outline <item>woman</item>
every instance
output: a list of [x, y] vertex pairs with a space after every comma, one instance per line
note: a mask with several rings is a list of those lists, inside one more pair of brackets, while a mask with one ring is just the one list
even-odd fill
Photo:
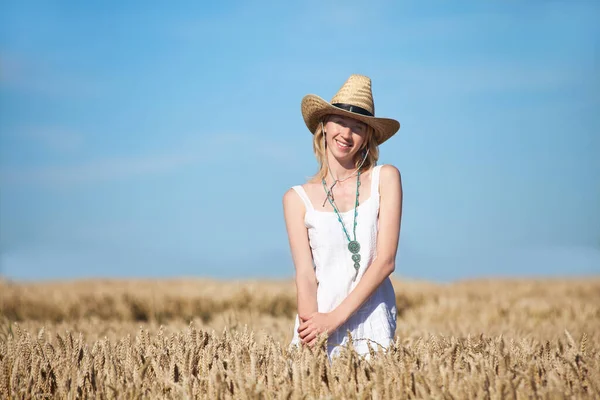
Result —
[[352, 74], [329, 103], [315, 95], [306, 95], [302, 101], [302, 114], [309, 131], [314, 135], [313, 148], [320, 167], [319, 172], [307, 183], [293, 187], [284, 194], [283, 203], [287, 232], [296, 272], [297, 302], [298, 311], [292, 345], [315, 346], [319, 334], [328, 333], [328, 357], [334, 357], [348, 341], [347, 331], [351, 333], [355, 349], [362, 355], [368, 354], [368, 342], [373, 349], [386, 348], [392, 343], [396, 326], [395, 293], [389, 277], [394, 270], [401, 222], [402, 190], [400, 172], [392, 165], [376, 166], [379, 146], [399, 130], [401, 124], [397, 120], [375, 117], [370, 78]]

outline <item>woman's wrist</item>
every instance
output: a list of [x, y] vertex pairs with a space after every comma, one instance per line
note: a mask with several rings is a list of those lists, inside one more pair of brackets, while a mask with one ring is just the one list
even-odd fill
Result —
[[332, 316], [333, 317], [337, 327], [341, 326], [346, 320], [348, 317], [344, 314], [344, 310], [339, 305], [338, 307], [337, 307], [331, 312]]

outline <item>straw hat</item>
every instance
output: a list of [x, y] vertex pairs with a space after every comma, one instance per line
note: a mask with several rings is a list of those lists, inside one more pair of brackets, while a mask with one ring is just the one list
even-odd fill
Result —
[[350, 117], [363, 122], [372, 127], [375, 132], [375, 137], [378, 145], [380, 145], [396, 133], [400, 128], [400, 123], [393, 119], [377, 117], [374, 116], [374, 104], [371, 86], [371, 80], [369, 77], [355, 74], [350, 76], [341, 88], [333, 97], [330, 103], [320, 97], [312, 94], [307, 95], [302, 99], [301, 108], [302, 114], [306, 125], [313, 135], [325, 115], [332, 114]]

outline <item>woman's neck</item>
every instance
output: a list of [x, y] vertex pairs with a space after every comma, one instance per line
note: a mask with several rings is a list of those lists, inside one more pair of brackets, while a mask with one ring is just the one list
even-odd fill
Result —
[[329, 152], [327, 153], [329, 169], [328, 174], [327, 173], [328, 180], [342, 180], [348, 177], [353, 174], [356, 170], [356, 166], [353, 161], [341, 162], [334, 157]]

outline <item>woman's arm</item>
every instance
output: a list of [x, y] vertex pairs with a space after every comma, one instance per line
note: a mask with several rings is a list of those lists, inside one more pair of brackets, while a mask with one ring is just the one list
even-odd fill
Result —
[[376, 258], [366, 271], [360, 281], [348, 296], [330, 313], [314, 313], [309, 320], [299, 326], [299, 332], [303, 342], [312, 345], [316, 342], [317, 335], [323, 332], [335, 330], [347, 320], [369, 297], [377, 288], [394, 270], [400, 231], [403, 195], [400, 173], [396, 167], [389, 165], [384, 165], [380, 172], [380, 196], [379, 229], [377, 240], [377, 254]]
[[307, 229], [304, 224], [305, 207], [301, 199], [293, 189], [289, 189], [284, 195], [283, 200], [284, 215], [291, 252], [295, 268], [295, 279], [297, 291], [297, 300], [298, 314], [302, 322], [306, 320], [311, 314], [318, 311], [317, 302], [317, 282], [313, 264], [312, 254], [310, 248]]
[[379, 229], [377, 240], [377, 256], [354, 289], [338, 306], [335, 310], [341, 320], [340, 325], [348, 319], [369, 297], [386, 278], [394, 271], [401, 224], [402, 202], [403, 197], [400, 173], [397, 168], [391, 165], [384, 165], [380, 172], [380, 196]]

